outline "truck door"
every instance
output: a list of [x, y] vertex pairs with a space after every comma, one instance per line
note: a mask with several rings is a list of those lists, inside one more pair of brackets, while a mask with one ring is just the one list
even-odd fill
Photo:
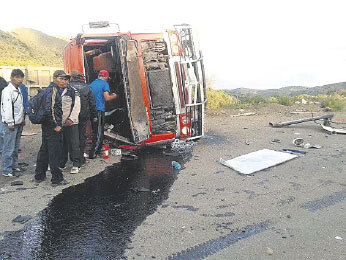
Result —
[[121, 61], [123, 73], [124, 86], [124, 90], [127, 100], [127, 104], [128, 114], [130, 121], [130, 126], [133, 139], [134, 143], [138, 144], [150, 137], [148, 117], [143, 98], [143, 94], [142, 90], [140, 77], [136, 43], [134, 40], [130, 40], [123, 38], [120, 41], [121, 51]]
[[64, 68], [66, 72], [66, 73], [71, 74], [72, 71], [76, 71], [82, 74], [84, 74], [84, 68], [83, 61], [84, 63], [83, 50], [83, 46], [80, 42], [75, 39], [73, 40], [67, 44], [64, 50]]

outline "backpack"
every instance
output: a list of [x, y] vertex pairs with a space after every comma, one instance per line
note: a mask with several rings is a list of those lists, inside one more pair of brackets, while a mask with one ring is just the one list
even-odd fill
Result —
[[0, 100], [1, 102], [1, 97], [3, 89], [8, 85], [8, 84], [4, 78], [0, 77]]
[[30, 121], [34, 124], [40, 124], [44, 123], [45, 119], [45, 90], [41, 91], [31, 99], [28, 102], [28, 109], [27, 114], [29, 118]]

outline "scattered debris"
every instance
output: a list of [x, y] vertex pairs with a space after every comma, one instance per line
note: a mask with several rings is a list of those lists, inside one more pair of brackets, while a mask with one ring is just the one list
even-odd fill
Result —
[[156, 195], [157, 194], [160, 192], [160, 189], [156, 189], [158, 190], [153, 190], [152, 193]]
[[346, 134], [346, 129], [338, 129], [328, 126], [321, 124], [320, 124], [324, 130], [325, 130], [330, 134]]
[[313, 148], [317, 149], [321, 149], [322, 147], [322, 146], [317, 144], [313, 145], [312, 145], [309, 143], [304, 143], [304, 139], [302, 138], [295, 138], [292, 142], [294, 145], [298, 147], [302, 147], [306, 149]]
[[150, 192], [150, 189], [148, 189], [144, 187], [135, 187], [131, 188], [131, 191], [136, 192]]
[[187, 153], [185, 152], [191, 151], [194, 144], [194, 142], [192, 141], [187, 141], [176, 139], [171, 143], [171, 147], [174, 152], [183, 153]]
[[11, 184], [11, 186], [18, 186], [16, 185], [20, 186], [18, 185], [23, 185], [23, 181], [12, 181]]
[[296, 146], [302, 147], [304, 143], [304, 139], [302, 138], [296, 138], [291, 142]]
[[22, 136], [30, 136], [37, 135], [37, 133], [31, 132], [23, 131], [21, 135]]
[[267, 248], [267, 254], [269, 255], [273, 255], [273, 249], [272, 249], [268, 247]]
[[30, 220], [31, 218], [32, 220], [32, 216], [28, 215], [26, 216], [18, 215], [17, 217], [12, 220], [12, 222], [19, 223], [23, 224], [24, 223]]
[[237, 171], [241, 173], [247, 175], [282, 163], [297, 157], [296, 155], [285, 153], [267, 149], [264, 149], [244, 155], [243, 155], [230, 160], [226, 161], [220, 158], [220, 163]]
[[172, 161], [172, 167], [173, 165], [174, 169], [179, 170], [181, 169], [181, 165], [177, 162], [176, 161]]
[[30, 165], [29, 164], [24, 162], [19, 162], [18, 165], [22, 167], [26, 167]]
[[121, 149], [111, 149], [111, 155], [116, 156], [121, 156], [122, 152], [121, 153]]
[[322, 147], [322, 146], [317, 144], [313, 145], [309, 144], [311, 143], [306, 143], [305, 145], [304, 143], [304, 148], [309, 149], [307, 148], [321, 149]]
[[293, 111], [289, 113], [292, 114], [316, 114], [319, 112], [315, 112], [303, 111]]
[[339, 240], [343, 240], [343, 238], [339, 236], [336, 236], [335, 239]]
[[273, 143], [281, 143], [281, 140], [279, 139], [274, 139], [270, 142]]
[[290, 125], [295, 124], [311, 121], [322, 120], [324, 120], [323, 125], [327, 125], [326, 126], [330, 125], [331, 120], [334, 115], [332, 114], [328, 114], [330, 115], [326, 115], [320, 116], [307, 118], [296, 120], [286, 122], [276, 123], [271, 123], [270, 121], [269, 125], [273, 127], [281, 127]]
[[291, 149], [284, 148], [283, 151], [291, 153], [293, 153], [306, 154], [307, 152], [299, 150]]
[[230, 117], [234, 117], [245, 116], [249, 116], [257, 114], [253, 112], [248, 112], [250, 113], [242, 113], [234, 115], [230, 115]]

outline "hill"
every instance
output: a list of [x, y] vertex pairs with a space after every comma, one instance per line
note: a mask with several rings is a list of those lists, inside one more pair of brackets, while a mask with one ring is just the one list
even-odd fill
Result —
[[293, 97], [305, 94], [311, 95], [315, 96], [321, 94], [325, 94], [343, 89], [346, 89], [346, 82], [337, 83], [320, 86], [313, 87], [295, 86], [290, 86], [277, 89], [273, 89], [259, 90], [255, 89], [239, 88], [231, 90], [224, 90], [224, 92], [230, 95], [240, 96], [251, 95], [249, 96], [258, 95], [263, 96], [268, 98], [274, 96], [288, 96]]
[[43, 33], [32, 29], [24, 28], [19, 28], [8, 32], [0, 31], [0, 65], [11, 66], [22, 66], [26, 65], [47, 66], [63, 67], [63, 49], [67, 41]]

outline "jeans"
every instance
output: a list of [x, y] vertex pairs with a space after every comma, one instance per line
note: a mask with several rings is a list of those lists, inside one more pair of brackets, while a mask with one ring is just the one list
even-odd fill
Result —
[[105, 112], [101, 111], [97, 111], [97, 122], [92, 122], [93, 139], [93, 143], [92, 148], [89, 155], [91, 159], [94, 155], [99, 154], [97, 155], [101, 154], [102, 146], [103, 146], [104, 134], [105, 114]]
[[3, 151], [1, 163], [2, 171], [3, 173], [8, 174], [13, 172], [13, 168], [17, 168], [18, 166], [18, 152], [20, 144], [21, 132], [22, 134], [23, 126], [21, 125], [15, 125], [14, 127], [14, 131], [10, 130], [7, 124], [2, 124], [3, 126], [3, 134], [4, 132], [3, 140], [4, 142], [3, 147]]
[[80, 155], [80, 161], [81, 165], [85, 163], [86, 161], [85, 156], [84, 158], [84, 153], [86, 145], [86, 126], [88, 121], [79, 121], [78, 130], [79, 128], [79, 137]]
[[3, 149], [3, 141], [4, 143], [3, 138], [3, 127], [4, 123], [2, 123], [2, 117], [0, 112], [0, 153], [2, 153]]
[[79, 132], [78, 125], [74, 125], [70, 126], [64, 126], [63, 129], [63, 147], [61, 156], [60, 161], [60, 167], [64, 168], [68, 160], [68, 153], [69, 155], [74, 167], [81, 167], [80, 158], [80, 151], [79, 136]]
[[61, 131], [57, 132], [51, 129], [47, 129], [42, 123], [42, 143], [40, 149], [38, 153], [35, 174], [35, 180], [42, 180], [46, 178], [46, 172], [48, 168], [48, 163], [49, 163], [52, 176], [51, 183], [58, 183], [63, 180], [63, 174], [59, 168], [59, 164], [60, 156], [62, 148], [62, 135]]

